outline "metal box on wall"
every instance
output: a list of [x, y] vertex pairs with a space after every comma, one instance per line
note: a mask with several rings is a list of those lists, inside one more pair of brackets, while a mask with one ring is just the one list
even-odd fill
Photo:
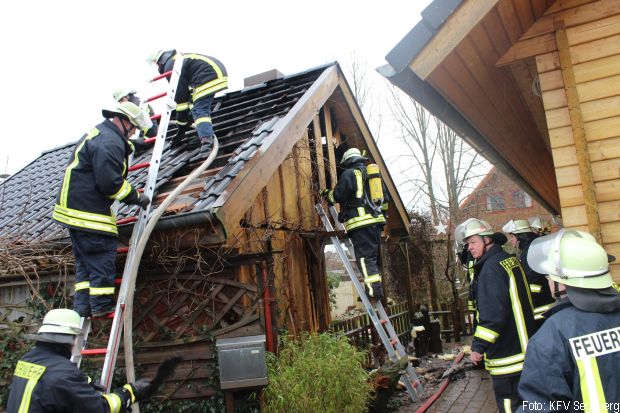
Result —
[[256, 336], [251, 336], [217, 339], [216, 344], [218, 355], [220, 381], [221, 389], [239, 389], [253, 387], [263, 386], [268, 383], [267, 376], [267, 370], [265, 356], [265, 335], [258, 335]]

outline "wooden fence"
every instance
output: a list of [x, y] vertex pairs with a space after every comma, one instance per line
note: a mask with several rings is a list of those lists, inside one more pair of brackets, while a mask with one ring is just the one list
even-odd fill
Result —
[[[349, 319], [335, 322], [330, 325], [330, 330], [336, 332], [343, 332], [356, 347], [360, 350], [367, 351], [367, 367], [376, 367], [385, 360], [386, 352], [380, 341], [379, 337], [367, 313], [364, 313], [353, 317]], [[386, 311], [393, 326], [402, 344], [406, 347], [411, 340], [411, 320], [409, 311], [406, 302], [387, 306]]]

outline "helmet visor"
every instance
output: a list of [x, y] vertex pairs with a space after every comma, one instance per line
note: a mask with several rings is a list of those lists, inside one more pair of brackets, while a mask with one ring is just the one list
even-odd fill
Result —
[[[560, 249], [562, 236], [564, 235], [564, 230], [561, 230], [555, 233], [537, 238], [530, 244], [527, 256], [527, 261], [531, 268], [535, 271], [542, 274], [547, 274], [562, 275], [562, 271], [560, 259]], [[555, 259], [553, 266], [549, 264], [548, 258], [553, 251]]]

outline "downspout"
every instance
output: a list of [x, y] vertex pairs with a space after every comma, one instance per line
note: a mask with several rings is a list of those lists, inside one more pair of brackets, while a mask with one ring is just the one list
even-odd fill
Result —
[[275, 353], [275, 348], [273, 338], [273, 334], [271, 312], [271, 300], [270, 289], [268, 285], [268, 265], [266, 260], [262, 260], [261, 263], [262, 280], [263, 288], [263, 300], [265, 323], [265, 330], [267, 346], [267, 351]]

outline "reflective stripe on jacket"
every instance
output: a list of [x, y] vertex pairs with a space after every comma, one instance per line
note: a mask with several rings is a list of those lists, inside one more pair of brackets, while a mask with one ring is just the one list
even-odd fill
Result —
[[506, 253], [498, 245], [493, 245], [475, 264], [477, 283], [475, 291], [475, 300], [478, 312], [478, 321], [471, 350], [485, 354], [485, 368], [494, 376], [509, 376], [519, 374], [522, 369], [525, 353], [528, 341], [535, 328], [529, 286], [522, 268], [517, 258]]
[[534, 318], [537, 320], [543, 320], [544, 318], [543, 314], [552, 308], [555, 302], [550, 289], [549, 284], [546, 278], [543, 274], [538, 273], [532, 269], [527, 261], [527, 254], [529, 247], [528, 243], [522, 250], [520, 254], [520, 259], [530, 287], [534, 312]]
[[[213, 57], [200, 54], [190, 53], [182, 54], [184, 59], [175, 96], [175, 100], [178, 105], [177, 110], [181, 111], [189, 109], [190, 95], [192, 102], [210, 94], [213, 94], [228, 87], [227, 78], [227, 72], [225, 66], [217, 59]], [[175, 57], [168, 60], [161, 70], [162, 74], [173, 69], [176, 56]]]
[[547, 412], [551, 411], [574, 412], [611, 412], [618, 411], [620, 404], [620, 309], [611, 307], [608, 313], [582, 311], [573, 306], [567, 299], [556, 304], [550, 312], [546, 315], [547, 319], [530, 341], [526, 354], [524, 368], [520, 379], [519, 394], [524, 401], [523, 406], [519, 411]]
[[130, 204], [138, 203], [139, 194], [126, 179], [128, 158], [131, 150], [128, 140], [123, 137], [119, 129], [110, 120], [106, 120], [85, 135], [77, 144], [67, 166], [52, 217], [56, 221], [71, 228], [110, 235], [117, 235], [116, 219], [111, 210], [114, 199]]
[[113, 393], [103, 395], [90, 385], [87, 378], [69, 359], [70, 354], [65, 355], [60, 352], [57, 346], [44, 343], [37, 343], [36, 347], [25, 355], [17, 364], [11, 385], [7, 408], [7, 412], [16, 413], [76, 412], [103, 413], [124, 413], [126, 410], [123, 399], [118, 395]]
[[363, 176], [362, 166], [355, 166], [345, 170], [341, 175], [334, 189], [329, 194], [330, 201], [340, 203], [345, 220], [345, 229], [348, 231], [372, 225], [385, 224], [386, 220], [382, 213], [373, 211], [364, 203], [365, 189], [365, 184]]

